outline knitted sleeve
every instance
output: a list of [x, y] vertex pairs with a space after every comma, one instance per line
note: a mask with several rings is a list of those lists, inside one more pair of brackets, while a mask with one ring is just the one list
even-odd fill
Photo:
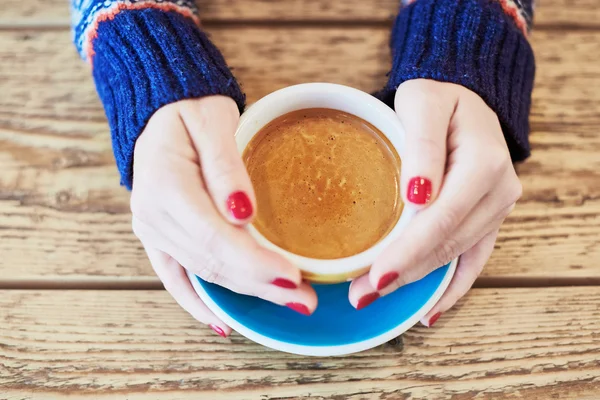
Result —
[[103, 104], [110, 127], [114, 154], [121, 177], [121, 184], [131, 190], [133, 154], [135, 142], [154, 112], [164, 105], [183, 99], [215, 94], [225, 95], [234, 99], [241, 111], [244, 107], [245, 97], [219, 51], [200, 28], [197, 10], [192, 0], [71, 0], [73, 38], [79, 53], [91, 66], [98, 94]]
[[403, 82], [411, 79], [424, 78], [459, 84], [479, 94], [482, 98], [496, 113], [500, 121], [513, 161], [521, 161], [530, 155], [528, 135], [529, 131], [529, 115], [535, 70], [534, 56], [527, 38], [532, 19], [533, 5], [531, 0], [407, 0], [407, 6], [402, 9], [395, 22], [391, 37], [391, 46], [393, 62], [388, 83], [378, 96], [392, 107], [396, 88]]

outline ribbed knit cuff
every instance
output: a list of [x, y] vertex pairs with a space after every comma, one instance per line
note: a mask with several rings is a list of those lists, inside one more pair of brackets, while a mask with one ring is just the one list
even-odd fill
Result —
[[244, 107], [245, 97], [219, 51], [192, 20], [176, 12], [148, 8], [137, 10], [127, 10], [119, 13], [112, 19], [99, 23], [96, 37], [91, 44], [93, 48], [93, 73], [98, 93], [103, 103], [110, 126], [114, 153], [121, 176], [121, 184], [131, 190], [133, 153], [136, 140], [155, 111], [165, 105], [179, 100], [219, 94], [233, 98], [242, 112]]
[[521, 161], [530, 155], [528, 135], [529, 131], [529, 115], [535, 70], [534, 56], [528, 41], [495, 0], [419, 0], [401, 11], [394, 25], [391, 40], [393, 64], [388, 83], [377, 96], [393, 108], [396, 88], [406, 80], [424, 78], [459, 84], [477, 93], [496, 113], [500, 121], [513, 161]]

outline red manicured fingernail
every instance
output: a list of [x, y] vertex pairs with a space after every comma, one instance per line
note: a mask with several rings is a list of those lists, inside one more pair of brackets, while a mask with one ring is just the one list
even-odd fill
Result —
[[219, 327], [215, 325], [211, 324], [208, 326], [216, 333], [222, 337], [225, 338], [227, 337], [226, 333]]
[[359, 310], [363, 308], [364, 308], [372, 303], [380, 297], [380, 293], [375, 292], [364, 295], [360, 298], [357, 303], [356, 309]]
[[382, 290], [385, 288], [397, 279], [399, 275], [397, 272], [391, 272], [384, 274], [380, 279], [377, 286], [377, 290]]
[[441, 312], [439, 312], [435, 314], [430, 318], [428, 325], [428, 327], [432, 327], [436, 321], [440, 318], [441, 314]]
[[415, 204], [422, 205], [428, 203], [430, 200], [432, 192], [432, 184], [430, 180], [426, 178], [420, 177], [413, 177], [409, 182], [407, 192], [407, 200]]
[[241, 191], [230, 194], [226, 202], [227, 207], [235, 219], [242, 220], [249, 218], [252, 214], [253, 210], [251, 201], [245, 193]]
[[287, 279], [283, 278], [275, 278], [271, 283], [276, 286], [283, 288], [290, 289], [296, 289], [298, 286], [293, 282]]
[[308, 316], [311, 314], [310, 311], [307, 306], [304, 305], [300, 303], [289, 302], [291, 303], [286, 303], [286, 306], [295, 311], [301, 314]]

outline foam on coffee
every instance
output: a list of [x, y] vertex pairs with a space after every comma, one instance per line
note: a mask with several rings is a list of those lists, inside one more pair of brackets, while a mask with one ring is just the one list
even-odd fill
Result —
[[285, 114], [266, 125], [251, 141], [244, 152], [243, 157], [256, 193], [258, 210], [253, 224], [256, 229], [271, 242], [290, 252], [311, 258], [332, 259], [351, 256], [370, 248], [387, 234], [398, 221], [402, 208], [399, 191], [400, 158], [385, 136], [369, 123], [355, 116], [336, 110], [320, 108], [310, 108]]

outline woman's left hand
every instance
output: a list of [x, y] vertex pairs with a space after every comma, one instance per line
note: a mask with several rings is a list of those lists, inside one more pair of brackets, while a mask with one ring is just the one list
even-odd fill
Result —
[[447, 290], [435, 306], [420, 322], [430, 327], [440, 315], [454, 305], [470, 288], [490, 256], [501, 224], [514, 207], [522, 192], [522, 188], [513, 166], [497, 116], [478, 95], [462, 86], [423, 79], [406, 81], [398, 88], [395, 99], [395, 109], [405, 129], [405, 150], [402, 159], [401, 188], [405, 205], [421, 209], [410, 222], [399, 238], [386, 249], [375, 262], [368, 274], [353, 280], [348, 298], [354, 307], [363, 308], [379, 297], [391, 293], [399, 287], [418, 280], [457, 257], [461, 256], [454, 276]]

